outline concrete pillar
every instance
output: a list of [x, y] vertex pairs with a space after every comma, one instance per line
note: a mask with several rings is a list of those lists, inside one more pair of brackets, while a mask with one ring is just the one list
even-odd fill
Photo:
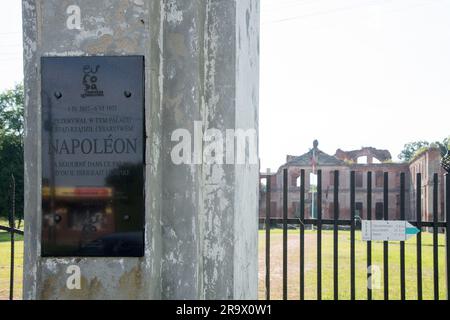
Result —
[[[175, 142], [170, 138], [175, 130], [184, 128], [194, 137], [196, 132], [217, 129], [225, 136], [227, 129], [258, 130], [259, 44], [259, 0], [100, 0], [23, 0], [23, 9], [26, 115], [25, 150], [25, 212], [24, 299], [257, 299], [257, 248], [259, 168], [257, 161], [252, 161], [252, 148], [247, 146], [245, 163], [230, 162], [225, 164], [200, 161], [188, 164], [175, 164], [171, 155]], [[143, 258], [41, 258], [41, 140], [40, 58], [46, 56], [93, 56], [97, 55], [141, 55], [145, 57], [146, 166], [145, 171], [145, 254]], [[81, 290], [70, 290], [66, 285], [69, 265], [78, 265], [81, 271]], [[201, 153], [210, 145], [198, 136], [194, 149]], [[76, 16], [79, 7], [79, 20]]]

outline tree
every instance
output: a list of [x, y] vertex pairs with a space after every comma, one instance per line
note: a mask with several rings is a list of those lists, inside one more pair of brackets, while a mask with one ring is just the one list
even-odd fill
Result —
[[23, 85], [19, 84], [14, 88], [5, 92], [0, 94], [0, 128], [3, 128], [4, 133], [9, 136], [14, 135], [12, 136], [23, 137], [24, 123], [24, 92]]
[[446, 137], [443, 141], [438, 141], [431, 143], [427, 141], [418, 141], [409, 143], [404, 145], [404, 148], [398, 157], [403, 161], [408, 162], [412, 160], [419, 154], [427, 150], [431, 147], [436, 147], [440, 149], [443, 157], [446, 153], [450, 146], [450, 137]]
[[18, 219], [23, 217], [24, 169], [23, 144], [24, 120], [24, 94], [22, 85], [18, 85], [14, 88], [6, 91], [0, 94], [0, 216], [7, 216], [11, 208], [11, 176], [14, 175], [16, 182], [16, 211]]
[[426, 141], [419, 141], [415, 142], [411, 142], [404, 145], [404, 149], [403, 149], [398, 157], [402, 160], [406, 162], [407, 162], [411, 161], [416, 154], [418, 150], [419, 150], [423, 148], [428, 148], [430, 145], [430, 143]]
[[439, 147], [441, 151], [441, 155], [444, 156], [445, 156], [447, 152], [450, 148], [450, 137], [448, 137], [441, 142], [436, 142], [437, 146]]

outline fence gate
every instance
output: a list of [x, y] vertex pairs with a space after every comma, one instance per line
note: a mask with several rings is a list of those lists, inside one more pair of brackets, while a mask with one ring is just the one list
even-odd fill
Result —
[[[305, 232], [306, 226], [313, 226], [316, 234], [317, 248], [315, 265], [317, 279], [316, 292], [318, 301], [322, 299], [323, 279], [323, 261], [322, 257], [323, 243], [323, 232], [325, 228], [331, 230], [333, 247], [332, 254], [332, 271], [333, 295], [334, 300], [338, 300], [340, 291], [339, 280], [342, 273], [339, 259], [340, 251], [339, 233], [345, 228], [349, 229], [350, 241], [349, 273], [344, 277], [348, 277], [351, 301], [356, 299], [356, 260], [360, 258], [356, 256], [356, 245], [355, 232], [361, 228], [356, 214], [355, 191], [355, 171], [350, 172], [350, 220], [340, 219], [339, 196], [339, 171], [334, 171], [333, 206], [333, 219], [322, 219], [322, 202], [323, 190], [321, 169], [317, 173], [317, 196], [314, 200], [317, 210], [316, 219], [305, 219], [305, 170], [300, 171], [300, 187], [299, 218], [293, 219], [288, 217], [288, 170], [284, 168], [282, 193], [283, 211], [282, 218], [273, 218], [271, 214], [271, 180], [268, 174], [266, 181], [266, 202], [265, 217], [260, 218], [260, 223], [265, 227], [265, 296], [267, 300], [271, 300], [271, 271], [270, 264], [271, 252], [270, 248], [271, 234], [271, 226], [278, 224], [282, 226], [282, 299], [288, 300], [288, 226], [296, 226], [299, 230], [299, 300], [305, 300]], [[450, 174], [445, 175], [445, 221], [439, 221], [438, 214], [438, 203], [439, 175], [434, 173], [432, 191], [433, 221], [422, 221], [422, 177], [420, 173], [416, 175], [416, 192], [414, 201], [416, 209], [417, 222], [408, 221], [420, 230], [427, 228], [432, 231], [432, 260], [433, 294], [435, 301], [440, 299], [439, 277], [445, 277], [445, 292], [449, 300], [450, 234], [449, 224], [450, 218]], [[423, 249], [422, 236], [421, 232], [417, 234], [415, 253], [416, 272], [415, 285], [418, 300], [423, 300], [423, 262], [422, 253]], [[395, 249], [388, 241], [383, 241], [382, 248], [383, 271], [382, 276], [384, 300], [390, 300], [390, 289], [394, 287], [389, 282], [389, 251]], [[406, 283], [406, 258], [405, 241], [401, 241], [399, 247], [399, 276], [400, 296], [401, 300], [406, 300], [407, 287], [413, 285], [410, 280]], [[362, 285], [367, 285], [366, 300], [373, 300], [373, 289], [370, 284], [374, 250], [372, 241], [367, 241], [366, 247], [367, 255], [367, 282]], [[400, 173], [400, 192], [399, 196], [400, 220], [406, 220], [406, 200], [405, 173]], [[367, 172], [367, 200], [366, 216], [367, 220], [374, 220], [375, 216], [372, 211], [373, 195], [372, 182], [372, 172]], [[389, 220], [389, 189], [388, 182], [389, 174], [385, 171], [383, 182], [383, 220]], [[445, 257], [439, 257], [439, 234], [445, 230]], [[445, 267], [446, 275], [439, 273], [439, 258], [445, 259]]]

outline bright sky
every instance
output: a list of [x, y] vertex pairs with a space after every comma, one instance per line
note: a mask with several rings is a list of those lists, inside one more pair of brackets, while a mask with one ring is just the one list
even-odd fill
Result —
[[22, 23], [21, 0], [0, 0], [0, 91], [14, 87], [14, 85], [21, 82], [23, 78], [22, 47]]
[[[299, 155], [309, 150], [314, 139], [318, 139], [322, 150], [331, 154], [338, 148], [345, 150], [355, 149], [365, 146], [389, 149], [395, 159], [405, 143], [417, 140], [441, 140], [450, 134], [449, 122], [450, 90], [450, 0], [260, 0], [262, 9], [261, 16], [261, 85], [260, 108], [260, 153], [262, 170], [268, 167], [275, 171], [284, 161], [286, 154]], [[0, 90], [11, 87], [22, 79], [21, 16], [21, 0], [8, 0], [0, 2]]]
[[450, 0], [262, 0], [261, 48], [260, 151], [262, 170], [269, 167], [274, 170], [285, 161], [285, 154], [299, 155], [309, 150], [315, 137], [320, 141], [319, 149], [332, 154], [339, 148], [345, 150], [356, 149], [366, 146], [389, 149], [395, 159], [406, 142], [418, 140], [441, 140], [450, 134], [449, 120], [450, 92]]

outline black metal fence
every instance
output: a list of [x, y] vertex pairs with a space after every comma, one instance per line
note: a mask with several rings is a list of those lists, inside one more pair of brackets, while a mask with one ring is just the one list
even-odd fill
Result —
[[15, 268], [15, 234], [24, 235], [23, 231], [17, 229], [15, 224], [16, 218], [16, 211], [15, 205], [16, 201], [15, 197], [16, 191], [16, 187], [14, 175], [11, 175], [11, 208], [9, 212], [8, 218], [9, 226], [0, 226], [0, 231], [7, 231], [10, 235], [10, 263], [9, 286], [9, 299], [12, 300], [14, 299], [14, 280], [15, 276], [14, 272]]
[[[270, 175], [266, 180], [266, 218], [260, 218], [260, 223], [265, 225], [265, 283], [266, 299], [271, 300], [270, 284], [271, 278], [270, 262], [271, 254], [270, 250], [271, 228], [272, 224], [282, 224], [283, 230], [282, 245], [283, 249], [282, 276], [282, 296], [285, 301], [288, 297], [288, 225], [297, 225], [300, 231], [299, 262], [299, 284], [300, 300], [305, 300], [305, 226], [312, 225], [317, 229], [317, 259], [316, 263], [317, 275], [317, 299], [322, 300], [322, 231], [324, 227], [332, 228], [333, 236], [333, 295], [335, 300], [339, 300], [339, 237], [340, 227], [345, 226], [350, 229], [350, 300], [356, 300], [356, 274], [355, 232], [357, 228], [356, 206], [355, 199], [356, 192], [355, 183], [355, 171], [350, 172], [350, 220], [340, 219], [339, 194], [339, 171], [334, 171], [333, 210], [333, 219], [322, 219], [322, 170], [317, 171], [317, 219], [305, 219], [305, 170], [301, 170], [300, 177], [300, 198], [299, 219], [288, 219], [288, 170], [284, 168], [282, 193], [283, 205], [283, 218], [271, 218], [271, 186]], [[446, 275], [446, 288], [447, 300], [450, 296], [450, 227], [448, 221], [450, 221], [450, 174], [445, 175], [445, 221], [439, 221], [438, 215], [439, 205], [438, 201], [439, 175], [434, 173], [432, 191], [433, 221], [422, 221], [422, 175], [418, 173], [416, 179], [416, 197], [415, 201], [417, 221], [410, 223], [419, 229], [428, 228], [432, 229], [433, 239], [433, 292], [435, 300], [439, 300], [439, 268], [438, 235], [441, 229], [445, 229]], [[417, 279], [417, 300], [423, 300], [422, 247], [422, 235], [420, 231], [417, 236], [416, 247]], [[384, 299], [389, 301], [390, 295], [389, 272], [389, 254], [390, 246], [388, 241], [383, 241], [383, 277]], [[400, 241], [400, 294], [401, 300], [406, 300], [405, 241]], [[400, 176], [400, 220], [406, 220], [406, 197], [405, 176], [403, 172]], [[389, 187], [388, 183], [389, 174], [385, 172], [383, 182], [383, 199], [384, 213], [383, 220], [389, 220]], [[367, 172], [367, 220], [372, 220], [372, 202], [373, 198], [372, 179], [372, 172]], [[367, 241], [367, 283], [371, 280], [372, 252], [372, 241]], [[373, 288], [368, 284], [367, 289], [367, 300], [373, 300]]]

